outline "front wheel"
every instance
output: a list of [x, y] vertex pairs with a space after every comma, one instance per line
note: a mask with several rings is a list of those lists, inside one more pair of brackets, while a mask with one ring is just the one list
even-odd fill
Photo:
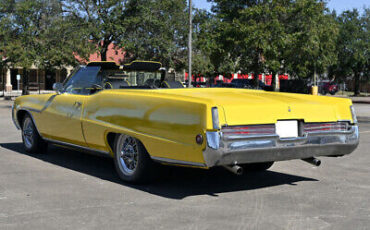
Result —
[[121, 179], [128, 182], [136, 183], [145, 182], [150, 179], [154, 172], [154, 164], [142, 143], [137, 139], [133, 137], [124, 134], [116, 135], [114, 149], [115, 156], [114, 157], [115, 167], [118, 174]]
[[254, 172], [265, 171], [270, 168], [273, 164], [275, 162], [261, 162], [259, 163], [253, 163], [245, 164], [241, 165], [245, 171], [250, 172]]
[[24, 147], [27, 152], [32, 153], [39, 153], [46, 152], [47, 148], [47, 142], [44, 141], [39, 134], [33, 121], [30, 115], [26, 114], [23, 120], [22, 125], [22, 138]]

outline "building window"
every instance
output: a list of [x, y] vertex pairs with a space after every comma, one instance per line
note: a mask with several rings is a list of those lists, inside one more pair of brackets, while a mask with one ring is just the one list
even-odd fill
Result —
[[29, 78], [29, 82], [32, 83], [37, 83], [37, 70], [33, 69], [29, 71], [29, 75], [28, 76]]

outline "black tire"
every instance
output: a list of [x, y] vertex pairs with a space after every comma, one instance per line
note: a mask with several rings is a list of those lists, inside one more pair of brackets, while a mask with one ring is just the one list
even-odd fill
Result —
[[47, 149], [48, 143], [42, 139], [38, 132], [33, 120], [29, 114], [26, 114], [23, 119], [22, 124], [22, 137], [23, 145], [26, 151], [30, 153], [43, 153], [47, 151]]
[[331, 95], [335, 95], [336, 93], [336, 91], [331, 91], [329, 92]]
[[259, 163], [252, 163], [240, 165], [243, 167], [244, 171], [249, 172], [256, 172], [265, 171], [271, 167], [274, 163], [275, 162], [263, 162]]
[[[132, 183], [142, 183], [147, 182], [153, 179], [155, 174], [155, 162], [153, 162], [145, 148], [141, 142], [137, 139], [130, 136], [124, 134], [116, 135], [114, 146], [114, 158], [115, 168], [120, 178], [124, 181]], [[127, 153], [124, 156], [121, 154], [125, 148]], [[136, 153], [133, 152], [136, 151]]]

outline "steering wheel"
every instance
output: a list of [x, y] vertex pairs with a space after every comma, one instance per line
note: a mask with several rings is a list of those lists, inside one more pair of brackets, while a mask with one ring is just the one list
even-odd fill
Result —
[[97, 84], [92, 84], [94, 85], [90, 86], [96, 90], [102, 90], [103, 88], [101, 85]]

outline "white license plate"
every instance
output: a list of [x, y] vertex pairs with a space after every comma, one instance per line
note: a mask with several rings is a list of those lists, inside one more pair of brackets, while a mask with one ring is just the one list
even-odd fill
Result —
[[298, 137], [298, 121], [294, 120], [290, 120], [286, 121], [277, 121], [277, 123], [275, 125], [276, 129], [276, 133], [278, 134], [280, 138], [287, 138]]

